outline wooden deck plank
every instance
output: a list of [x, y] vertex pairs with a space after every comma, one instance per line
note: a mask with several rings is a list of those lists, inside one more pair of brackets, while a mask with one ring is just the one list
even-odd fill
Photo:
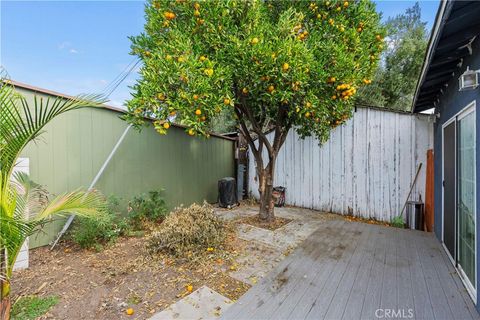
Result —
[[264, 304], [265, 300], [267, 300], [276, 293], [272, 288], [276, 278], [281, 277], [289, 277], [297, 272], [297, 267], [302, 265], [304, 257], [318, 248], [317, 244], [323, 241], [323, 239], [328, 237], [329, 232], [336, 232], [344, 228], [345, 221], [341, 220], [335, 220], [333, 221], [328, 221], [323, 225], [320, 234], [316, 231], [310, 236], [308, 241], [304, 241], [295, 251], [279, 263], [279, 265], [273, 270], [255, 286], [251, 289], [242, 297], [238, 300], [236, 304], [228, 309], [222, 318], [225, 319], [235, 319], [239, 318], [244, 319], [253, 313]]
[[[323, 224], [293, 253], [282, 261], [277, 268], [263, 279], [223, 314], [222, 319], [296, 319], [375, 319], [375, 310], [382, 308], [401, 312], [408, 317], [409, 309], [413, 309], [415, 319], [480, 319], [479, 314], [440, 244], [431, 234], [355, 222], [329, 221]], [[287, 277], [288, 281], [280, 287], [275, 288], [281, 275]]]
[[428, 291], [418, 250], [416, 244], [419, 240], [411, 235], [412, 230], [403, 232], [403, 237], [406, 241], [407, 245], [407, 250], [411, 263], [410, 268], [412, 292], [414, 307], [414, 317], [417, 319], [433, 319], [434, 317], [433, 310]]
[[397, 310], [397, 276], [396, 272], [397, 244], [397, 234], [394, 229], [391, 229], [386, 232], [386, 251], [382, 283], [380, 306], [379, 308], [384, 310], [388, 309], [393, 310]]
[[349, 253], [355, 245], [355, 238], [353, 238], [356, 234], [355, 230], [358, 226], [352, 223], [348, 223], [346, 226], [353, 229], [349, 237], [350, 241], [345, 244], [341, 243], [341, 240], [336, 238], [331, 240], [331, 244], [338, 248], [334, 256], [329, 257], [325, 262], [318, 265], [318, 267], [322, 269], [320, 273], [316, 277], [312, 288], [303, 295], [301, 299], [301, 303], [296, 304], [286, 318], [287, 319], [304, 319], [316, 303], [317, 298], [325, 288], [326, 284], [331, 277], [338, 265], [340, 260], [346, 255], [349, 255]]
[[363, 305], [361, 311], [360, 319], [375, 319], [375, 312], [380, 306], [382, 286], [382, 281], [378, 280], [383, 278], [384, 267], [386, 251], [387, 234], [388, 230], [382, 227], [378, 232], [376, 241], [377, 241], [379, 245], [376, 249], [374, 255], [373, 264], [368, 279], [368, 284]]
[[280, 266], [280, 268], [275, 268], [274, 272], [270, 274], [270, 276], [262, 281], [260, 285], [254, 287], [243, 297], [239, 300], [237, 304], [239, 307], [236, 314], [232, 313], [236, 310], [232, 307], [232, 311], [225, 315], [225, 319], [242, 319], [251, 318], [253, 314], [264, 305], [265, 301], [274, 295], [277, 290], [273, 289], [277, 286], [277, 279], [282, 278], [288, 278], [295, 274], [298, 267], [302, 265], [304, 257], [307, 256], [316, 249], [316, 241], [309, 241], [306, 246], [297, 249], [297, 254], [287, 257], [284, 266]]
[[[419, 241], [415, 241], [422, 266], [427, 287], [435, 319], [454, 319], [454, 315], [453, 315], [442, 287], [437, 273], [430, 254], [432, 243], [434, 241]], [[431, 240], [435, 240], [432, 237]]]
[[354, 245], [347, 247], [344, 251], [342, 256], [337, 262], [335, 267], [327, 280], [323, 289], [317, 296], [315, 301], [313, 302], [309, 311], [305, 318], [306, 319], [324, 319], [340, 282], [346, 270], [348, 265], [360, 243], [366, 235], [366, 231], [365, 224], [354, 223], [356, 229], [354, 232], [357, 237], [354, 241]]
[[276, 310], [270, 314], [268, 318], [273, 319], [279, 319], [290, 314], [297, 304], [302, 301], [302, 297], [311, 293], [314, 288], [318, 285], [318, 278], [329, 268], [318, 268], [318, 265], [324, 265], [324, 263], [333, 256], [338, 256], [342, 254], [343, 248], [351, 242], [353, 238], [353, 233], [347, 231], [346, 227], [339, 232], [337, 238], [341, 240], [334, 246], [330, 244], [326, 245], [322, 251], [320, 256], [316, 257], [305, 276], [299, 279], [296, 284], [294, 289], [289, 292], [288, 296], [283, 296], [281, 301], [277, 299], [271, 302], [272, 306], [276, 304]]
[[411, 316], [415, 315], [415, 307], [413, 299], [413, 294], [414, 296], [412, 285], [411, 276], [412, 254], [409, 250], [408, 239], [404, 236], [407, 234], [411, 234], [411, 232], [397, 228], [394, 229], [397, 236], [397, 247], [396, 270], [397, 281], [396, 285], [397, 291], [397, 308], [403, 315], [407, 316], [411, 315]]
[[373, 251], [374, 245], [371, 241], [371, 234], [374, 233], [374, 228], [365, 225], [362, 231], [364, 233], [361, 238], [358, 239], [358, 244], [354, 253], [348, 264], [346, 269], [341, 279], [325, 316], [326, 319], [341, 319], [343, 315], [354, 284], [358, 273], [367, 255], [367, 251]]
[[442, 257], [445, 264], [450, 270], [450, 274], [456, 286], [456, 289], [464, 301], [470, 314], [473, 319], [480, 320], [480, 315], [472, 301], [472, 300], [460, 278], [456, 273], [455, 269], [446, 253], [441, 244], [439, 244], [441, 248], [442, 252]]
[[437, 272], [442, 287], [445, 293], [447, 301], [453, 314], [459, 319], [472, 319], [472, 315], [468, 309], [468, 306], [457, 286], [454, 281], [453, 276], [456, 272], [454, 267], [444, 262], [443, 255], [445, 254], [438, 242], [430, 237], [423, 237], [422, 235], [418, 235], [419, 238], [422, 238], [431, 243], [431, 248], [430, 252], [433, 264]]
[[267, 289], [271, 286], [271, 282], [284, 268], [289, 268], [292, 270], [294, 269], [289, 267], [291, 267], [298, 263], [302, 259], [303, 253], [298, 249], [289, 256], [285, 258], [268, 274], [254, 286], [244, 295], [231, 307], [222, 315], [222, 319], [236, 319], [243, 314], [243, 312], [256, 308], [256, 302], [270, 290]]
[[362, 265], [361, 265], [353, 284], [352, 290], [348, 298], [342, 318], [346, 320], [360, 319], [365, 298], [369, 282], [371, 271], [374, 264], [375, 254], [381, 249], [384, 244], [384, 242], [380, 240], [382, 228], [378, 227], [372, 227], [372, 233], [369, 238], [368, 245]]
[[[271, 288], [271, 295], [267, 298], [262, 298], [264, 303], [251, 314], [245, 316], [249, 317], [266, 319], [271, 317], [272, 313], [282, 304], [287, 297], [290, 299], [289, 295], [297, 286], [307, 282], [305, 276], [312, 271], [312, 268], [315, 264], [318, 257], [329, 250], [330, 238], [332, 234], [322, 232], [322, 241], [318, 241], [314, 246], [314, 250], [302, 258], [302, 262], [289, 276], [285, 275], [276, 278], [274, 284]], [[348, 230], [345, 234], [349, 234]], [[314, 238], [318, 239], [319, 237]]]

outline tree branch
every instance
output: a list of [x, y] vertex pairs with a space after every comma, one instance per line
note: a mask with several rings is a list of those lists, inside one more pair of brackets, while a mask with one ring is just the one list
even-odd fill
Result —
[[270, 143], [266, 137], [263, 131], [259, 126], [254, 116], [246, 106], [245, 98], [240, 93], [242, 103], [237, 105], [238, 109], [242, 111], [242, 112], [248, 119], [252, 125], [253, 130], [263, 142], [265, 145], [269, 154], [273, 154], [273, 149]]
[[[284, 123], [286, 118], [287, 113], [287, 109], [283, 106], [278, 107], [277, 118], [275, 129], [275, 134], [273, 144], [273, 148], [275, 152], [275, 155], [277, 155], [280, 149], [284, 142], [289, 130], [289, 126]], [[282, 129], [282, 125], [283, 127], [285, 124], [285, 129], [283, 131]]]
[[257, 153], [258, 153], [258, 151], [254, 143], [253, 139], [250, 134], [248, 129], [247, 128], [245, 123], [242, 118], [242, 114], [240, 112], [236, 107], [234, 110], [234, 111], [238, 118], [240, 123], [241, 129], [241, 130], [246, 138], [246, 139], [252, 150], [252, 152]]

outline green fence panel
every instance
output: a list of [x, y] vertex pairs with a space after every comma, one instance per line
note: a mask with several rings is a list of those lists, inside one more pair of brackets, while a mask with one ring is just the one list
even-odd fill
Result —
[[[168, 207], [172, 208], [181, 204], [188, 205], [194, 202], [217, 202], [217, 182], [220, 178], [234, 175], [234, 141], [214, 136], [207, 139], [202, 137], [190, 137], [185, 133], [183, 128], [172, 126], [166, 136], [158, 135], [151, 125], [140, 132], [131, 128], [95, 187], [107, 196], [114, 195], [126, 199], [153, 190], [165, 189], [164, 194]], [[73, 111], [60, 116], [47, 126], [40, 140], [30, 143], [21, 155], [30, 159], [30, 174], [33, 180], [45, 186], [51, 193], [57, 194], [83, 187], [87, 189], [128, 124], [119, 118], [122, 113], [107, 109], [88, 108]], [[64, 219], [59, 219], [47, 225], [36, 235], [30, 239], [30, 248], [45, 245], [52, 241], [63, 226]], [[28, 90], [17, 88], [29, 101], [34, 94]]]

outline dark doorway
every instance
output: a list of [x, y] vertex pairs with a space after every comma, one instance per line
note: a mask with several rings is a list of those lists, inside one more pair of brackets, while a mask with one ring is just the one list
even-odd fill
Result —
[[444, 177], [443, 184], [444, 199], [443, 208], [444, 215], [443, 228], [443, 241], [453, 260], [456, 260], [455, 230], [456, 226], [456, 211], [455, 207], [456, 199], [456, 139], [456, 123], [454, 120], [452, 123], [444, 127], [443, 138], [443, 155], [444, 159], [443, 176]]

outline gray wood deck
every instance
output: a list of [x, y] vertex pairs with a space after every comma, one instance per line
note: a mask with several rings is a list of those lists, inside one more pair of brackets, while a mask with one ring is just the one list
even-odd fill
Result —
[[223, 314], [222, 319], [373, 319], [377, 318], [440, 319], [480, 319], [473, 303], [440, 244], [432, 234], [422, 232], [340, 220], [333, 220], [325, 223], [306, 240], [300, 247], [284, 260], [266, 277], [251, 289]]

